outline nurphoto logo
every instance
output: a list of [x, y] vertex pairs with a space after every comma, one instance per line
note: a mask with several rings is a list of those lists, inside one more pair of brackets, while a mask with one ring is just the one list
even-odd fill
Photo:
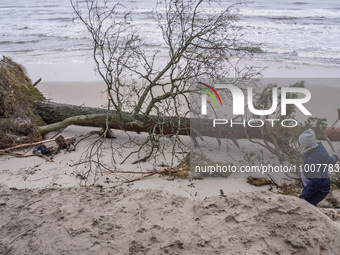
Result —
[[[281, 87], [279, 95], [278, 88], [274, 87], [272, 90], [272, 96], [271, 100], [272, 104], [269, 109], [255, 109], [253, 101], [253, 87], [247, 87], [247, 107], [252, 114], [260, 116], [267, 116], [274, 113], [277, 109], [278, 105], [278, 99], [281, 98], [281, 112], [281, 116], [285, 116], [287, 113], [287, 105], [295, 105], [304, 115], [308, 116], [312, 115], [303, 104], [309, 102], [311, 98], [311, 94], [309, 90], [305, 88], [289, 87]], [[234, 85], [230, 84], [217, 84], [213, 87], [209, 85], [201, 82], [197, 83], [205, 87], [197, 87], [204, 92], [201, 96], [201, 115], [207, 115], [207, 96], [208, 94], [216, 106], [218, 105], [214, 95], [215, 95], [219, 101], [221, 106], [223, 106], [222, 99], [216, 89], [228, 89], [232, 96], [232, 111], [233, 115], [245, 115], [245, 95], [241, 89]], [[276, 119], [271, 119], [252, 119], [235, 122], [231, 119], [214, 119], [212, 126], [230, 124], [230, 126], [243, 124], [245, 127], [247, 122], [249, 127], [259, 127], [263, 126], [265, 122], [270, 122], [273, 128], [276, 122], [280, 122], [283, 127], [294, 127], [298, 125], [298, 122], [294, 119], [286, 119], [282, 120]], [[299, 93], [304, 96], [297, 98], [289, 98], [288, 95], [292, 93]], [[228, 104], [224, 104], [225, 107], [228, 107]], [[214, 94], [210, 93], [209, 88]]]

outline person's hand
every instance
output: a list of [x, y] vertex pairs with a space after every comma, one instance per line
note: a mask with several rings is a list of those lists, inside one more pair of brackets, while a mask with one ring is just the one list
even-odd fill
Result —
[[301, 199], [306, 200], [302, 194], [298, 197]]

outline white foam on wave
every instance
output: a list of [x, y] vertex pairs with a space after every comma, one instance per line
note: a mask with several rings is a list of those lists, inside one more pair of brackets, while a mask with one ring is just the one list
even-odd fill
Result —
[[[236, 23], [244, 28], [245, 39], [254, 44], [259, 44], [264, 53], [257, 58], [288, 59], [314, 62], [340, 64], [340, 28], [339, 24], [340, 18], [340, 12], [339, 8], [332, 9], [332, 4], [339, 7], [336, 1], [329, 0], [327, 6], [322, 7], [319, 2], [297, 3], [280, 3], [269, 0], [261, 0], [247, 6], [240, 6], [241, 19]], [[91, 50], [92, 44], [89, 33], [81, 22], [77, 20], [68, 0], [51, 0], [47, 3], [43, 0], [33, 0], [29, 2], [22, 0], [2, 0], [2, 8], [0, 8], [0, 20], [2, 36], [0, 54], [12, 57], [18, 61], [27, 62], [37, 62], [46, 61], [46, 63], [83, 61], [84, 56], [91, 57]], [[127, 0], [123, 3], [133, 17], [131, 23], [139, 28], [139, 32], [142, 39], [142, 46], [151, 55], [157, 50], [161, 51], [160, 56], [167, 56], [166, 48], [161, 33], [157, 27], [157, 23], [153, 18], [156, 0], [152, 1], [143, 0], [139, 1]], [[228, 6], [229, 2], [222, 0], [222, 4], [209, 8], [205, 5], [201, 12], [209, 15]], [[126, 9], [120, 8], [117, 20], [121, 18]]]
[[311, 19], [319, 18], [330, 19], [336, 19], [340, 18], [340, 10], [324, 9], [313, 9], [303, 10], [299, 9], [295, 10], [285, 10], [279, 9], [281, 10], [269, 9], [262, 10], [256, 9], [257, 10], [251, 9], [240, 9], [240, 14], [245, 17], [248, 18], [259, 18], [268, 19], [273, 18], [302, 19], [306, 18]]

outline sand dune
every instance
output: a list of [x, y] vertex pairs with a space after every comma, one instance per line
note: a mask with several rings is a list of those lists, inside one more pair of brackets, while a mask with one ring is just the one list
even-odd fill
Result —
[[0, 254], [7, 254], [137, 254], [276, 254], [338, 254], [340, 247], [340, 225], [332, 221], [317, 208], [298, 198], [276, 194], [266, 191], [239, 193], [231, 195], [211, 197], [198, 201], [160, 191], [149, 190], [129, 191], [120, 188], [101, 191], [82, 188], [27, 190], [12, 190], [1, 185], [0, 212]]

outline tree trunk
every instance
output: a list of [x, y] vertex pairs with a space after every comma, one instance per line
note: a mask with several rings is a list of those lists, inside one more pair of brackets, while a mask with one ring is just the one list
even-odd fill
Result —
[[[141, 125], [142, 115], [137, 116], [137, 121], [130, 123], [121, 122], [118, 115], [115, 111], [111, 111], [109, 115], [109, 127], [115, 129], [119, 129], [127, 131], [146, 132], [162, 121], [163, 124], [163, 131], [164, 135], [173, 135], [176, 131], [178, 127], [178, 123], [180, 123], [179, 135], [190, 135], [191, 128], [195, 127], [198, 136], [203, 136], [223, 138], [235, 140], [240, 139], [263, 139], [267, 135], [261, 128], [251, 127], [243, 128], [242, 124], [234, 127], [226, 125], [219, 125], [213, 128], [213, 120], [194, 119], [170, 117], [160, 120], [155, 117], [146, 125]], [[37, 101], [36, 105], [41, 117], [49, 125], [40, 127], [41, 134], [43, 134], [73, 125], [97, 127], [106, 127], [107, 110], [105, 109], [71, 105], [42, 101]], [[340, 141], [340, 128], [327, 128], [324, 133], [332, 141]], [[283, 128], [279, 133], [283, 133], [290, 128]], [[294, 127], [302, 130], [303, 132], [303, 127]], [[322, 140], [322, 137], [317, 138]]]
[[[117, 112], [111, 110], [109, 115], [106, 109], [88, 107], [54, 103], [45, 101], [40, 101], [35, 103], [42, 119], [49, 125], [40, 127], [40, 130], [43, 135], [49, 132], [64, 128], [70, 125], [89, 126], [106, 128], [106, 121], [109, 117], [109, 127], [113, 129], [117, 129], [129, 131], [134, 131], [138, 133], [142, 132], [146, 132], [152, 128], [158, 123], [162, 122], [166, 123], [165, 129], [163, 133], [166, 135], [170, 135], [175, 133], [177, 129], [178, 118], [173, 117], [169, 117], [164, 120], [160, 120], [155, 117], [150, 122], [145, 125], [141, 124], [143, 119], [143, 115], [138, 115], [135, 121], [127, 123], [121, 121]], [[182, 118], [181, 134], [185, 135], [189, 135], [190, 119]]]

